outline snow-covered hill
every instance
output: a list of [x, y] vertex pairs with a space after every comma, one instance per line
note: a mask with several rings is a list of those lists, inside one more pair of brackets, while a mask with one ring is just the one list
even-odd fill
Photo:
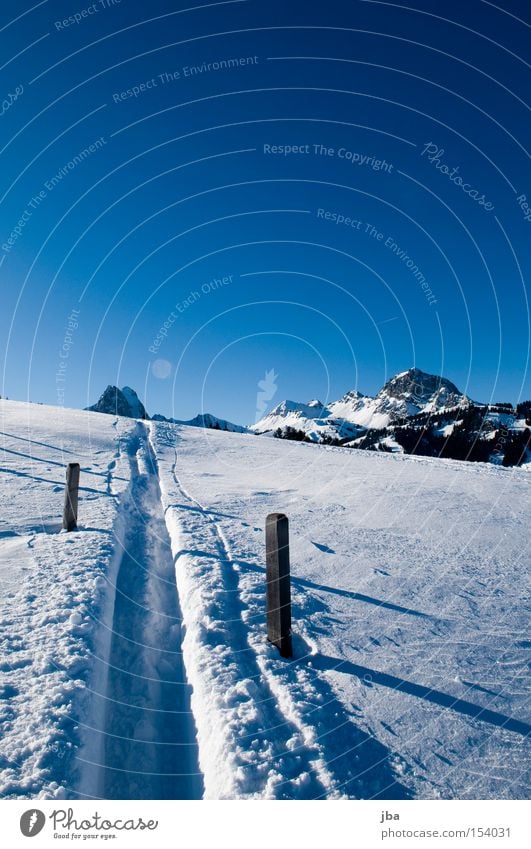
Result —
[[217, 417], [209, 413], [201, 413], [190, 420], [179, 420], [172, 418], [167, 418], [160, 414], [156, 414], [152, 417], [154, 421], [168, 422], [174, 424], [180, 424], [195, 427], [206, 428], [241, 433], [249, 433], [248, 429], [242, 426]]
[[[0, 668], [0, 791], [4, 797], [213, 798], [526, 798], [528, 794], [529, 732], [525, 587], [528, 557], [529, 477], [522, 470], [262, 439], [250, 435], [0, 401], [0, 548], [2, 664]], [[284, 661], [265, 639], [264, 521], [268, 512], [284, 511], [290, 518], [295, 658]], [[82, 463], [78, 531], [60, 532], [65, 463]]]

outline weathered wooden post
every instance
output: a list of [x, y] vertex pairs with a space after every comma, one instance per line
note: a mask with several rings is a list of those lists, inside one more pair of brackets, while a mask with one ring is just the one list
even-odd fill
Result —
[[289, 525], [287, 516], [280, 513], [272, 513], [267, 516], [266, 521], [266, 604], [268, 640], [279, 648], [282, 657], [292, 657], [291, 614], [290, 568], [289, 555]]
[[66, 470], [66, 479], [63, 518], [63, 528], [70, 532], [77, 527], [78, 499], [78, 495], [80, 472], [80, 463], [68, 463]]

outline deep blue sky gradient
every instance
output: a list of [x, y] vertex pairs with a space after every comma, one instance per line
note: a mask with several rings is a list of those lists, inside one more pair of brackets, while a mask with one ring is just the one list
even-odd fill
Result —
[[[0, 9], [3, 66], [0, 71], [2, 99], [23, 86], [23, 91], [0, 118], [2, 395], [80, 408], [94, 401], [108, 383], [134, 385], [150, 410], [185, 419], [204, 409], [243, 424], [254, 420], [259, 380], [272, 368], [278, 376], [271, 404], [285, 398], [331, 400], [353, 387], [372, 394], [392, 375], [413, 365], [448, 377], [475, 399], [513, 401], [530, 397], [528, 280], [531, 228], [517, 199], [524, 193], [531, 206], [529, 155], [530, 15], [528, 2], [445, 2], [410, 0], [407, 7], [385, 2], [236, 2], [205, 5], [164, 1], [91, 4], [83, 1], [38, 3], [13, 3]], [[490, 211], [467, 195], [421, 153], [429, 142], [444, 151], [438, 161], [454, 169], [494, 206]], [[387, 245], [388, 237], [411, 258], [429, 284], [437, 303], [430, 303], [410, 269]], [[185, 77], [184, 67], [255, 56], [252, 63]], [[99, 138], [99, 146], [48, 191], [45, 184]], [[382, 171], [338, 157], [341, 148], [388, 164]], [[308, 152], [287, 155], [264, 153], [264, 145], [308, 145]], [[357, 229], [318, 217], [319, 208], [360, 221]], [[27, 220], [11, 246], [6, 242], [24, 213]], [[143, 83], [149, 86], [135, 98], [118, 95]], [[58, 22], [84, 10], [87, 16], [65, 27]], [[314, 144], [333, 149], [334, 155], [314, 154]], [[79, 310], [77, 328], [67, 328], [73, 310]], [[157, 334], [167, 321], [167, 337], [157, 345]], [[40, 204], [30, 201], [43, 190]]]

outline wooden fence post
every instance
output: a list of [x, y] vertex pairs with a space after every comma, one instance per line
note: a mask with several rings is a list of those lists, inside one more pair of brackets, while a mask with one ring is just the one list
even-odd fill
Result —
[[68, 463], [66, 470], [66, 479], [63, 518], [63, 528], [69, 531], [76, 529], [77, 525], [78, 501], [78, 495], [80, 471], [80, 467], [79, 463]]
[[290, 565], [289, 558], [289, 525], [287, 516], [280, 513], [272, 513], [267, 516], [266, 521], [266, 603], [268, 640], [279, 648], [282, 657], [292, 657], [291, 617]]

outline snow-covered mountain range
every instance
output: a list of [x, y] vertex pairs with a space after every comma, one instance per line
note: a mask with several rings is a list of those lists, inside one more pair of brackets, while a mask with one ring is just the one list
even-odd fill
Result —
[[466, 408], [472, 403], [452, 382], [443, 377], [428, 374], [416, 368], [412, 368], [388, 380], [375, 397], [368, 396], [354, 390], [347, 392], [341, 399], [325, 405], [316, 400], [303, 404], [291, 401], [283, 401], [250, 428], [256, 432], [261, 433], [291, 427], [302, 430], [312, 439], [324, 434], [333, 435], [343, 438], [350, 434], [359, 435], [362, 431], [370, 429], [382, 429], [402, 419], [422, 413], [436, 413], [447, 409]]
[[447, 379], [412, 368], [388, 380], [375, 397], [366, 396], [356, 391], [347, 392], [341, 399], [325, 405], [318, 401], [312, 401], [307, 404], [283, 401], [250, 428], [256, 433], [297, 440], [348, 446], [353, 448], [493, 463], [506, 466], [526, 464], [531, 469], [531, 402], [525, 401], [513, 407], [511, 403], [495, 404], [477, 404]]
[[[152, 420], [219, 430], [270, 436], [363, 449], [497, 463], [509, 466], [527, 463], [531, 460], [531, 403], [486, 405], [474, 402], [446, 378], [411, 368], [389, 379], [374, 398], [353, 389], [336, 401], [325, 404], [315, 398], [307, 403], [285, 400], [268, 412], [257, 422], [247, 428], [204, 412], [187, 421], [155, 414]], [[108, 386], [98, 402], [88, 410], [141, 419], [150, 418], [135, 391], [128, 387]]]
[[[238, 432], [252, 431], [256, 433], [262, 433], [290, 426], [302, 430], [316, 441], [323, 435], [333, 435], [341, 438], [354, 437], [368, 429], [382, 429], [403, 418], [425, 412], [437, 412], [458, 407], [465, 407], [472, 403], [454, 384], [445, 378], [428, 374], [416, 368], [412, 368], [390, 379], [375, 397], [365, 395], [355, 390], [349, 391], [341, 398], [326, 405], [315, 399], [307, 403], [284, 400], [257, 422], [248, 428], [219, 418], [209, 413], [201, 413], [189, 421], [168, 418], [160, 414], [153, 415], [154, 420], [171, 422]], [[86, 408], [91, 411], [144, 419], [150, 418], [136, 392], [127, 385], [121, 389], [109, 384], [95, 405]]]

